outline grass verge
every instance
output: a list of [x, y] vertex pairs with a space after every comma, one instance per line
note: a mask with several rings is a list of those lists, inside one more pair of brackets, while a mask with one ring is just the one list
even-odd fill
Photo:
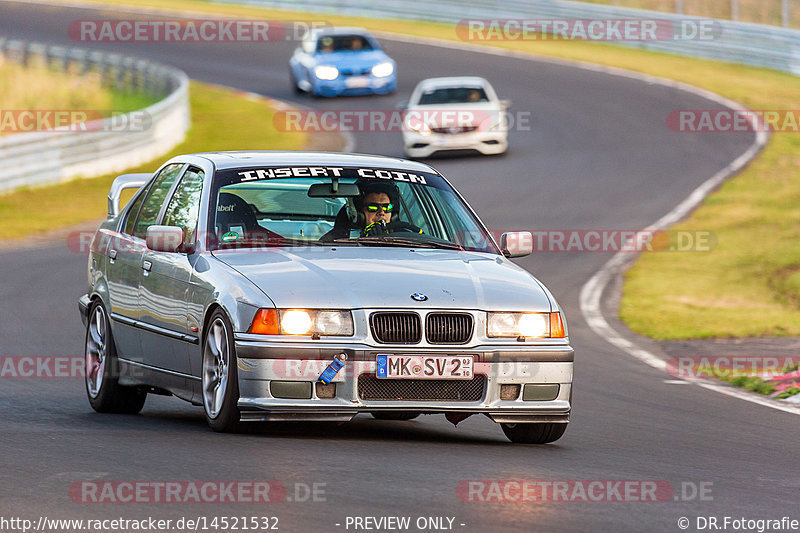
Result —
[[[782, 0], [737, 0], [739, 4], [739, 21], [781, 26], [782, 22]], [[713, 18], [732, 19], [732, 0], [683, 0], [683, 13], [687, 15]], [[675, 0], [577, 0], [585, 2], [674, 13], [676, 4]], [[800, 6], [793, 2], [790, 6], [790, 27], [795, 28], [800, 27]]]
[[[113, 113], [124, 113], [144, 108], [154, 103], [156, 99], [147, 95], [130, 91], [121, 91], [103, 86], [99, 74], [89, 72], [83, 75], [73, 72], [66, 72], [49, 68], [41, 63], [32, 62], [27, 67], [15, 62], [4, 60], [0, 55], [0, 109], [4, 111], [0, 121], [0, 136], [10, 135], [36, 127], [33, 123], [18, 121], [15, 117], [16, 111], [42, 110], [53, 111], [76, 111], [87, 112], [94, 118], [109, 116]], [[66, 114], [66, 119], [77, 115]]]
[[[262, 149], [291, 150], [301, 149], [305, 145], [306, 135], [281, 133], [275, 129], [272, 122], [274, 111], [265, 100], [253, 100], [227, 89], [192, 81], [190, 89], [190, 101], [192, 113], [192, 126], [184, 142], [157, 160], [126, 170], [126, 172], [151, 172], [172, 156], [184, 153], [218, 150]], [[76, 180], [46, 187], [20, 189], [0, 197], [0, 239], [18, 239], [28, 235], [40, 233], [104, 217], [107, 211], [106, 197], [111, 183], [118, 173], [97, 178]]]
[[[656, 253], [643, 255], [626, 276], [619, 316], [636, 332], [658, 339], [784, 335], [800, 336], [800, 223], [800, 134], [783, 133], [774, 135], [759, 159], [709, 197], [701, 207], [675, 229], [712, 231], [719, 244], [711, 253]], [[492, 41], [484, 44], [527, 53], [612, 66], [685, 82], [714, 92], [758, 110], [779, 109], [800, 109], [800, 78], [784, 73], [746, 66], [674, 56], [599, 43], [548, 41]], [[281, 20], [323, 21], [338, 25], [358, 25], [374, 30], [460, 41], [452, 25], [289, 12], [243, 6], [214, 4], [193, 0], [175, 0], [167, 4], [159, 0], [125, 0], [126, 6]], [[107, 6], [107, 0], [85, 1]]]

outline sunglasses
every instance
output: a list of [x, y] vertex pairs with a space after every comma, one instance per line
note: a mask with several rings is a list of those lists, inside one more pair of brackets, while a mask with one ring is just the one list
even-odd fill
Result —
[[386, 212], [392, 212], [393, 208], [393, 203], [369, 203], [365, 205], [365, 206], [369, 212], [377, 212], [380, 207]]

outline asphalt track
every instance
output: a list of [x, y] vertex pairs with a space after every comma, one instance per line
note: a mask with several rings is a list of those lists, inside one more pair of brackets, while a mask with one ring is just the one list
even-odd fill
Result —
[[[499, 427], [485, 418], [472, 417], [455, 428], [438, 415], [407, 422], [378, 422], [365, 415], [345, 425], [316, 424], [267, 426], [245, 435], [218, 435], [206, 429], [201, 410], [172, 398], [150, 397], [140, 416], [102, 416], [91, 411], [80, 379], [1, 379], [0, 389], [0, 518], [172, 518], [204, 516], [278, 516], [281, 531], [345, 531], [347, 516], [412, 516], [452, 516], [457, 531], [679, 531], [678, 518], [689, 517], [694, 532], [697, 517], [798, 518], [798, 480], [794, 457], [800, 434], [795, 416], [726, 397], [690, 385], [667, 383], [670, 377], [636, 361], [592, 333], [581, 318], [577, 300], [581, 286], [610, 257], [610, 253], [540, 253], [519, 261], [552, 289], [566, 311], [576, 355], [573, 419], [565, 436], [552, 446], [517, 446], [507, 443]], [[510, 152], [504, 157], [437, 159], [432, 164], [449, 176], [491, 229], [637, 229], [661, 217], [697, 186], [747, 149], [751, 135], [699, 135], [671, 132], [664, 119], [674, 109], [716, 109], [718, 105], [688, 93], [631, 79], [554, 64], [385, 40], [385, 49], [398, 61], [399, 88], [395, 96], [318, 100], [293, 96], [288, 87], [286, 62], [294, 44], [103, 44], [104, 48], [155, 59], [184, 69], [191, 77], [325, 109], [388, 109], [407, 96], [417, 81], [429, 76], [475, 74], [491, 79], [501, 97], [513, 100], [512, 111], [531, 111], [532, 130], [512, 132]], [[2, 355], [80, 355], [83, 348], [83, 331], [75, 304], [86, 284], [86, 257], [60, 244], [0, 253], [0, 334]], [[145, 481], [272, 480], [288, 486], [290, 501], [267, 504], [94, 504], [73, 502], [68, 491], [73, 482], [96, 479]], [[677, 491], [662, 502], [563, 502], [487, 503], [461, 500], [455, 488], [466, 479], [585, 480], [667, 480]], [[75, 18], [130, 18], [105, 11], [0, 3], [1, 36], [72, 44], [65, 29]], [[356, 133], [357, 152], [401, 155], [399, 133]], [[294, 484], [324, 483], [324, 501], [298, 501]], [[701, 501], [690, 493], [703, 482], [712, 492]]]

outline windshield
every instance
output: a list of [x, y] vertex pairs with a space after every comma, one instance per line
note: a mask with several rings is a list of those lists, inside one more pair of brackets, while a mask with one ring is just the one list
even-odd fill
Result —
[[331, 52], [354, 51], [363, 51], [374, 50], [370, 42], [366, 37], [359, 35], [331, 35], [329, 36], [323, 36], [319, 38], [317, 46], [317, 52], [324, 53]]
[[[369, 168], [324, 167], [279, 167], [248, 168], [221, 171], [216, 174], [209, 215], [211, 248], [273, 246], [330, 246], [334, 245], [419, 247], [457, 249], [497, 253], [495, 246], [469, 209], [441, 177], [433, 174]], [[341, 192], [359, 196], [337, 197], [329, 191], [334, 177]], [[308, 190], [315, 184], [320, 184], [314, 190], [311, 197]]]
[[431, 105], [457, 103], [465, 103], [488, 102], [488, 98], [483, 88], [477, 87], [449, 87], [445, 88], [439, 88], [426, 90], [420, 95], [418, 105]]

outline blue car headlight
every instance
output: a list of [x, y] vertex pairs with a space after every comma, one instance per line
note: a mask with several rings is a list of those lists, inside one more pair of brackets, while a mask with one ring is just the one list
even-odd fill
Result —
[[377, 64], [373, 66], [371, 70], [373, 75], [380, 78], [387, 77], [393, 74], [394, 70], [394, 65], [390, 62], [383, 62]]
[[315, 76], [319, 79], [324, 80], [333, 80], [337, 78], [339, 74], [338, 68], [328, 65], [320, 65], [315, 67], [314, 72]]

